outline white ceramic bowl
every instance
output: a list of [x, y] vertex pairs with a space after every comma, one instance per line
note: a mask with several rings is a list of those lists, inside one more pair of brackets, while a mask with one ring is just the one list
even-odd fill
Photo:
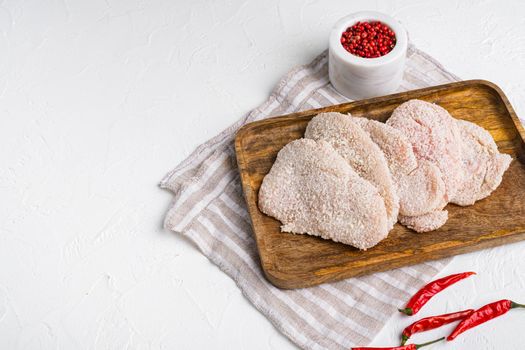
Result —
[[[338, 92], [351, 99], [360, 99], [384, 95], [395, 92], [401, 82], [403, 75], [408, 44], [408, 40], [406, 31], [399, 22], [392, 17], [382, 13], [373, 11], [364, 11], [349, 15], [339, 20], [332, 29], [329, 40], [329, 77], [332, 84]], [[363, 58], [352, 54], [345, 50], [340, 42], [341, 34], [358, 21], [380, 21], [392, 29], [396, 36], [396, 44], [392, 51], [383, 56], [375, 58]]]

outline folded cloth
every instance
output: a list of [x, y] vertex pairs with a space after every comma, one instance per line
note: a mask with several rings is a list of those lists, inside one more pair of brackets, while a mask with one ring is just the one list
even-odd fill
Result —
[[[329, 83], [326, 50], [308, 65], [296, 67], [282, 78], [267, 101], [218, 135], [200, 146], [185, 160], [165, 176], [160, 185], [173, 192], [174, 197], [165, 219], [165, 227], [183, 235], [193, 242], [204, 255], [234, 280], [247, 299], [274, 324], [276, 328], [303, 349], [347, 349], [352, 346], [369, 344], [398, 308], [404, 305], [411, 295], [426, 283], [447, 264], [450, 259], [446, 259], [345, 280], [309, 288], [293, 290], [282, 290], [275, 287], [266, 280], [260, 267], [258, 254], [243, 195], [235, 158], [234, 139], [236, 132], [243, 124], [273, 116], [346, 102], [350, 101], [336, 92]], [[437, 61], [410, 45], [404, 77], [399, 92], [460, 80], [456, 76], [447, 72]]]

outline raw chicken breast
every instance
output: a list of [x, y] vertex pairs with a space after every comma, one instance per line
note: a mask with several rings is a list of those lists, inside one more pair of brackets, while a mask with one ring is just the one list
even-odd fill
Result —
[[412, 145], [404, 134], [400, 131], [379, 121], [364, 118], [352, 117], [352, 120], [356, 122], [370, 137], [378, 146], [384, 154], [394, 178], [400, 175], [406, 175], [416, 169], [417, 165], [417, 161], [412, 149]]
[[402, 104], [395, 109], [386, 123], [402, 132], [411, 142], [417, 160], [427, 160], [435, 164], [441, 170], [446, 188], [446, 201], [450, 201], [462, 186], [464, 181], [464, 170], [462, 166], [462, 147], [461, 134], [454, 118], [443, 108], [434, 104], [419, 100], [411, 100]]
[[509, 155], [500, 153], [491, 135], [484, 129], [473, 123], [462, 120], [457, 120], [457, 124], [461, 132], [463, 142], [462, 159], [462, 164], [465, 174], [468, 174], [462, 186], [451, 200], [451, 202], [462, 206], [471, 205], [476, 201], [484, 198], [488, 196], [498, 187], [501, 182], [503, 173], [507, 170], [512, 160]]
[[436, 211], [423, 215], [417, 216], [399, 216], [399, 222], [403, 225], [417, 232], [421, 233], [435, 230], [439, 228], [445, 224], [448, 219], [448, 211], [444, 210]]
[[396, 192], [396, 188], [388, 164], [382, 151], [372, 140], [368, 134], [349, 116], [339, 113], [322, 113], [313, 118], [309, 123], [305, 132], [305, 138], [316, 140], [324, 140], [334, 147], [334, 148], [360, 176], [369, 181], [378, 188], [379, 194], [384, 198], [388, 221], [388, 229], [390, 230], [397, 221], [399, 209], [399, 199]]
[[447, 203], [445, 199], [446, 189], [442, 174], [438, 167], [432, 163], [427, 161], [420, 161], [419, 167], [410, 173], [399, 178], [398, 189], [398, 193], [402, 200], [400, 203], [400, 214], [404, 216], [417, 216], [426, 214], [430, 212], [443, 209]]
[[390, 126], [380, 122], [363, 118], [351, 117], [371, 138], [378, 146], [384, 154], [392, 174], [394, 181], [397, 185], [397, 192], [399, 199], [399, 214], [405, 216], [415, 216], [425, 214], [433, 211], [442, 209], [446, 204], [445, 196], [446, 190], [445, 185], [442, 179], [442, 174], [438, 167], [428, 161], [423, 160], [418, 163], [414, 154], [411, 144], [402, 132]]
[[302, 139], [290, 142], [279, 152], [276, 160], [269, 173], [265, 176], [259, 192], [259, 209], [282, 222], [281, 231], [314, 235], [351, 245], [360, 249], [366, 249], [372, 247], [387, 236], [389, 224], [384, 202], [377, 190], [371, 183], [359, 176], [341, 156], [327, 142], [308, 139]]

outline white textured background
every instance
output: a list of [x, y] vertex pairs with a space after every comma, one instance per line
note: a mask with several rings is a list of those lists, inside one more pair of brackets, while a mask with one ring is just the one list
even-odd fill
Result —
[[[192, 245], [160, 226], [171, 195], [157, 188], [159, 179], [198, 145], [265, 100], [274, 83], [291, 67], [308, 62], [326, 47], [330, 26], [340, 17], [356, 10], [375, 9], [397, 16], [409, 30], [412, 41], [462, 78], [484, 78], [498, 83], [509, 96], [519, 114], [525, 116], [525, 1], [317, 1], [279, 0], [185, 1], [77, 0], [36, 1], [0, 1], [0, 349], [294, 349], [293, 345], [281, 335], [244, 299], [234, 283], [198, 253]], [[525, 243], [457, 257], [444, 274], [470, 269], [480, 274], [443, 293], [424, 309], [421, 316], [472, 306], [477, 307], [496, 298], [510, 297], [525, 303]], [[522, 349], [525, 342], [525, 310], [518, 310], [463, 336], [452, 344], [436, 346], [432, 349]], [[409, 321], [396, 315], [373, 342], [377, 345], [397, 344], [399, 332]], [[436, 338], [436, 333], [417, 336], [416, 341]]]

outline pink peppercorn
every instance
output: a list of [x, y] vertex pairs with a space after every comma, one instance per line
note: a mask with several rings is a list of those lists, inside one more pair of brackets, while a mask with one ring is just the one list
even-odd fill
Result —
[[343, 47], [349, 52], [354, 55], [365, 58], [374, 58], [383, 56], [387, 54], [395, 47], [396, 41], [395, 33], [386, 25], [378, 21], [374, 22], [358, 22], [345, 30], [342, 35], [340, 41]]

